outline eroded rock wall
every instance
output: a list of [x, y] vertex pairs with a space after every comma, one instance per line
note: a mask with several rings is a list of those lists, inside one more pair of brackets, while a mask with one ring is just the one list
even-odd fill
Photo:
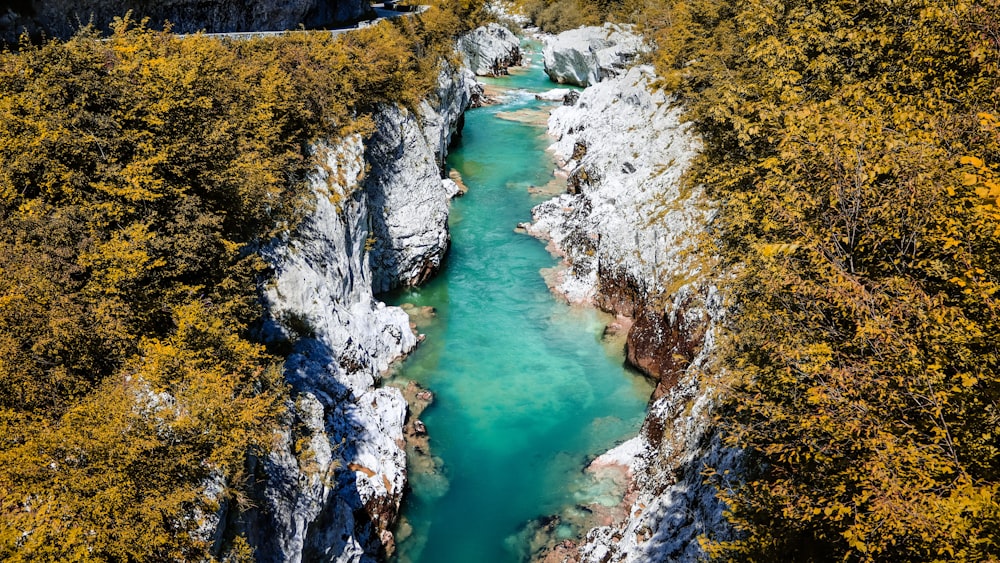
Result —
[[477, 76], [495, 76], [507, 74], [508, 67], [520, 65], [522, 60], [519, 40], [510, 30], [496, 23], [491, 23], [473, 30], [459, 39], [457, 47], [465, 65]]
[[371, 169], [363, 184], [371, 207], [371, 232], [367, 241], [374, 274], [372, 288], [377, 294], [401, 286], [413, 286], [421, 284], [439, 270], [450, 243], [447, 221], [450, 198], [457, 194], [457, 187], [450, 179], [442, 179], [441, 171], [449, 144], [462, 122], [462, 115], [482, 89], [470, 72], [464, 69], [447, 69], [441, 72], [434, 96], [420, 105], [415, 113], [396, 106], [387, 107], [376, 116], [376, 131], [366, 144], [366, 159]]
[[548, 130], [557, 140], [553, 147], [561, 173], [566, 175], [569, 192], [534, 208], [528, 232], [550, 241], [550, 248], [564, 258], [562, 269], [552, 280], [553, 288], [571, 301], [588, 303], [632, 319], [627, 348], [629, 361], [658, 382], [640, 435], [606, 457], [627, 469], [630, 477], [628, 518], [590, 531], [574, 557], [582, 561], [695, 561], [703, 554], [696, 538], [702, 533], [727, 534], [721, 506], [701, 475], [706, 463], [729, 468], [738, 464], [738, 454], [722, 447], [711, 426], [713, 371], [717, 324], [725, 312], [713, 284], [717, 274], [702, 254], [692, 252], [712, 219], [715, 205], [697, 188], [687, 188], [680, 180], [699, 150], [701, 144], [681, 118], [681, 108], [669, 95], [649, 88], [655, 78], [651, 68], [640, 66], [585, 89], [574, 105], [553, 109]]
[[[447, 246], [447, 209], [452, 192], [437, 166], [477, 86], [467, 70], [445, 69], [439, 80], [439, 90], [413, 114], [395, 106], [383, 108], [376, 118], [377, 132], [368, 139], [353, 136], [333, 146], [320, 145], [315, 150], [324, 161], [311, 178], [313, 200], [310, 213], [301, 224], [262, 252], [276, 273], [265, 294], [270, 317], [268, 338], [291, 346], [284, 373], [293, 391], [286, 422], [269, 457], [252, 460], [252, 478], [260, 484], [244, 517], [222, 516], [228, 530], [219, 539], [245, 532], [261, 561], [290, 562], [313, 561], [362, 562], [379, 560], [395, 548], [391, 532], [407, 481], [403, 434], [407, 405], [399, 389], [376, 387], [381, 375], [392, 362], [415, 348], [417, 341], [404, 310], [377, 301], [372, 294], [399, 283], [416, 283], [438, 266]], [[374, 259], [376, 240], [382, 240], [382, 259]], [[396, 253], [396, 262], [384, 260], [390, 251]]]
[[636, 67], [621, 77], [603, 82], [584, 90], [574, 105], [555, 108], [549, 120], [549, 133], [558, 140], [551, 147], [571, 191], [534, 207], [529, 232], [550, 241], [567, 256], [567, 267], [556, 279], [556, 289], [572, 301], [597, 304], [610, 311], [632, 317], [650, 296], [668, 292], [663, 280], [680, 280], [698, 266], [686, 258], [685, 252], [699, 236], [711, 212], [698, 191], [688, 193], [681, 191], [680, 178], [700, 148], [699, 142], [680, 120], [680, 109], [666, 94], [647, 90], [653, 78], [651, 67]]
[[359, 184], [365, 167], [363, 140], [354, 136], [336, 147], [318, 147], [328, 164], [313, 176], [314, 209], [297, 229], [264, 253], [275, 270], [275, 279], [265, 294], [273, 321], [272, 336], [289, 340], [295, 348], [286, 360], [285, 373], [293, 392], [285, 426], [270, 456], [257, 461], [255, 476], [261, 484], [256, 512], [235, 526], [243, 527], [262, 561], [367, 561], [391, 547], [391, 536], [384, 532], [392, 522], [406, 483], [405, 458], [400, 445], [406, 404], [396, 389], [375, 389], [376, 381], [392, 360], [410, 351], [417, 344], [404, 311], [386, 306], [372, 298], [371, 273], [365, 249], [370, 204]]

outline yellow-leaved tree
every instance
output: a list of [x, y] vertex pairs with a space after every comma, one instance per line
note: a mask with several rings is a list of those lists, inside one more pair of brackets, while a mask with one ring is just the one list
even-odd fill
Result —
[[[371, 131], [371, 113], [384, 104], [415, 105], [436, 86], [437, 74], [465, 25], [447, 2], [418, 18], [387, 22], [338, 38], [326, 33], [298, 33], [243, 41], [155, 32], [127, 17], [116, 21], [108, 38], [87, 27], [72, 38], [0, 52], [0, 561], [191, 561], [212, 559], [212, 519], [222, 502], [237, 516], [249, 495], [245, 462], [268, 451], [289, 393], [281, 378], [281, 359], [252, 341], [262, 314], [258, 293], [270, 274], [257, 251], [278, 233], [294, 228], [307, 208], [307, 175], [317, 166], [310, 149], [316, 142]], [[236, 559], [254, 555], [242, 538], [226, 537]]]
[[713, 227], [717, 251], [733, 276], [724, 283], [729, 310], [720, 366], [726, 374], [719, 421], [730, 444], [747, 450], [749, 471], [742, 483], [720, 483], [738, 539], [709, 545], [713, 558], [738, 561], [979, 561], [1000, 558], [1000, 411], [1000, 329], [995, 298], [1000, 280], [1000, 217], [997, 213], [996, 167], [1000, 154], [996, 115], [1000, 106], [1000, 7], [995, 0], [960, 2], [929, 0], [847, 3], [824, 0], [769, 1], [665, 0], [650, 7], [646, 21], [660, 44], [654, 58], [664, 85], [679, 94], [706, 147], [688, 181], [702, 183], [721, 206]]

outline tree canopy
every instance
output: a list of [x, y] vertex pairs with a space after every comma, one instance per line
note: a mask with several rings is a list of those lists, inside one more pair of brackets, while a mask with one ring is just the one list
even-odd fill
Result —
[[720, 488], [741, 539], [712, 545], [712, 555], [720, 560], [873, 561], [994, 560], [1000, 556], [1000, 411], [1000, 357], [997, 291], [1000, 285], [1000, 216], [997, 205], [1000, 150], [1000, 5], [993, 0], [966, 2], [923, 0], [848, 3], [829, 0], [668, 0], [651, 5], [644, 19], [659, 43], [655, 58], [663, 86], [677, 93], [704, 139], [705, 151], [687, 181], [702, 183], [721, 206], [713, 227], [716, 242], [703, 251], [720, 256], [733, 277], [724, 282], [729, 310], [720, 367], [725, 374], [720, 423], [731, 444], [748, 450], [752, 470], [741, 485]]
[[446, 5], [414, 18], [401, 18], [337, 37], [319, 31], [239, 41], [152, 31], [127, 17], [116, 21], [108, 38], [87, 27], [68, 41], [51, 41], [0, 53], [0, 559], [6, 561], [209, 560], [212, 539], [205, 522], [224, 500], [239, 509], [248, 486], [244, 466], [249, 455], [267, 453], [289, 392], [282, 379], [280, 358], [253, 341], [252, 327], [262, 316], [258, 292], [270, 275], [257, 250], [276, 234], [293, 228], [308, 209], [307, 175], [314, 169], [313, 143], [371, 131], [371, 114], [381, 103], [415, 105], [436, 86], [437, 74], [464, 22]]

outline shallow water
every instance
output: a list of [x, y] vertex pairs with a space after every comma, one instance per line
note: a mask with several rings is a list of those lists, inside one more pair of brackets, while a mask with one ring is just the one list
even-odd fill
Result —
[[[440, 475], [411, 474], [412, 491], [402, 514], [413, 533], [400, 542], [397, 559], [408, 563], [517, 562], [525, 557], [527, 538], [518, 534], [528, 521], [582, 503], [615, 504], [619, 493], [606, 482], [596, 482], [581, 470], [591, 458], [638, 431], [651, 389], [647, 381], [624, 368], [621, 350], [602, 343], [601, 334], [607, 319], [593, 310], [570, 306], [553, 298], [538, 271], [556, 263], [539, 241], [513, 230], [519, 222], [530, 220], [530, 208], [542, 199], [528, 193], [529, 186], [544, 186], [552, 178], [551, 156], [543, 150], [551, 141], [535, 120], [522, 117], [555, 106], [550, 102], [537, 102], [529, 92], [553, 89], [535, 60], [531, 70], [489, 82], [515, 90], [503, 104], [468, 111], [463, 136], [447, 162], [460, 172], [470, 192], [452, 204], [452, 246], [444, 271], [424, 287], [392, 296], [390, 303], [435, 307], [438, 316], [420, 328], [428, 339], [401, 365], [396, 379], [413, 379], [435, 392], [435, 402], [422, 417], [430, 433], [432, 453], [444, 464]], [[567, 538], [577, 531], [565, 524], [558, 532]], [[518, 119], [504, 119], [504, 112], [517, 112]]]

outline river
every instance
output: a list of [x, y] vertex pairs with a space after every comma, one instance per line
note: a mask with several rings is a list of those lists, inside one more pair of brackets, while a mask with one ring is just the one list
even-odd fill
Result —
[[[638, 431], [651, 388], [645, 379], [625, 369], [621, 345], [603, 342], [602, 334], [607, 318], [592, 309], [567, 305], [553, 297], [539, 272], [556, 264], [541, 242], [514, 230], [518, 223], [530, 219], [530, 208], [548, 196], [528, 192], [531, 186], [544, 186], [552, 180], [552, 160], [545, 148], [551, 142], [537, 113], [553, 106], [530, 95], [554, 87], [542, 71], [538, 53], [529, 53], [534, 63], [511, 76], [483, 81], [509, 90], [502, 104], [467, 111], [463, 137], [448, 159], [448, 165], [461, 173], [470, 192], [453, 203], [451, 219], [452, 248], [442, 273], [425, 286], [391, 296], [390, 303], [435, 307], [437, 316], [418, 327], [428, 338], [400, 367], [394, 381], [415, 380], [435, 393], [435, 402], [422, 416], [431, 437], [431, 450], [443, 467], [436, 473], [411, 472], [412, 493], [407, 498], [397, 561], [409, 563], [495, 563], [523, 561], [531, 538], [524, 531], [528, 521], [586, 504], [616, 504], [621, 492], [605, 480], [597, 480], [582, 470], [590, 459]], [[557, 534], [568, 538], [578, 533], [571, 519], [564, 519]]]

